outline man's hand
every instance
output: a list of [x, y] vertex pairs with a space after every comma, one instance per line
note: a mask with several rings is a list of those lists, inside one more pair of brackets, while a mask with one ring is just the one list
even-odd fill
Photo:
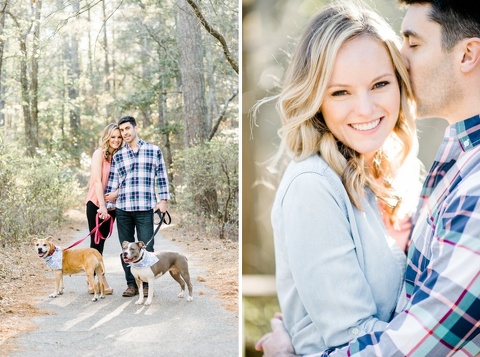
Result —
[[167, 208], [167, 201], [165, 200], [161, 200], [157, 205], [154, 211], [158, 210], [162, 213], [166, 212]]
[[276, 313], [274, 317], [270, 321], [272, 332], [265, 334], [256, 344], [255, 348], [259, 351], [263, 351], [265, 357], [291, 357], [296, 356], [288, 334], [283, 325], [282, 319], [282, 315], [280, 313]]

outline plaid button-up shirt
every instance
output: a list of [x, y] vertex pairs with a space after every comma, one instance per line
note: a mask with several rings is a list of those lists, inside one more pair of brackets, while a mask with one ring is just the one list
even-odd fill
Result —
[[412, 235], [412, 243], [408, 253], [407, 268], [403, 293], [397, 308], [398, 314], [390, 323], [385, 331], [367, 334], [350, 343], [348, 347], [333, 352], [330, 356], [344, 355], [353, 356], [475, 356], [480, 350], [480, 117], [476, 116], [448, 127], [434, 163], [425, 181], [419, 207], [419, 212]]
[[122, 148], [113, 156], [108, 183], [105, 191], [106, 193], [114, 191], [119, 187], [119, 194], [115, 204], [116, 208], [127, 211], [146, 211], [155, 207], [157, 203], [157, 196], [155, 190], [156, 185], [159, 199], [170, 199], [167, 174], [162, 153], [159, 147], [140, 140], [138, 141], [139, 150], [135, 153], [128, 144]]

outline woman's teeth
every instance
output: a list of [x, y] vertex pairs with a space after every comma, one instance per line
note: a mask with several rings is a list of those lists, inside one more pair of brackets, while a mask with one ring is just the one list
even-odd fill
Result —
[[352, 127], [357, 130], [361, 131], [365, 131], [373, 129], [378, 126], [381, 120], [379, 119], [369, 123], [353, 124], [351, 124]]

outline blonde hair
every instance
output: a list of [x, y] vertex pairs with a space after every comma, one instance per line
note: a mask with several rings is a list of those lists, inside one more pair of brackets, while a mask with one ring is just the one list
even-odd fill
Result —
[[103, 130], [101, 134], [101, 136], [99, 140], [99, 145], [103, 152], [105, 159], [110, 160], [112, 155], [119, 149], [114, 149], [112, 153], [109, 152], [110, 144], [109, 146], [109, 141], [112, 136], [114, 131], [119, 129], [117, 125], [118, 124], [111, 123], [106, 126]]
[[[282, 140], [279, 152], [290, 151], [297, 160], [302, 160], [318, 152], [323, 158], [340, 176], [351, 201], [356, 208], [362, 209], [361, 200], [365, 193], [365, 187], [368, 186], [378, 198], [388, 203], [388, 214], [392, 221], [403, 197], [395, 189], [393, 183], [401, 166], [405, 166], [408, 161], [415, 164], [411, 166], [418, 171], [420, 162], [416, 158], [418, 147], [415, 124], [412, 112], [412, 94], [408, 74], [399, 51], [400, 41], [390, 26], [375, 11], [351, 3], [336, 1], [314, 16], [309, 22], [293, 55], [285, 76], [281, 94], [257, 103], [259, 105], [272, 99], [277, 99], [277, 110], [284, 126], [278, 131]], [[391, 57], [400, 88], [400, 106], [399, 117], [393, 131], [384, 144], [375, 155], [373, 168], [367, 170], [363, 156], [351, 148], [338, 141], [328, 128], [320, 111], [331, 76], [339, 49], [347, 42], [362, 35], [366, 35], [377, 40], [384, 45]]]

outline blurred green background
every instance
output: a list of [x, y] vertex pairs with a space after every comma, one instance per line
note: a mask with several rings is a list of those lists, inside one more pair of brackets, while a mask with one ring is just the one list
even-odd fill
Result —
[[[279, 177], [272, 175], [266, 170], [265, 163], [275, 152], [279, 142], [277, 133], [280, 123], [272, 104], [263, 106], [255, 123], [251, 121], [250, 110], [256, 101], [266, 96], [278, 93], [278, 87], [298, 36], [306, 22], [315, 12], [330, 1], [308, 0], [242, 0], [242, 37], [242, 81], [243, 85], [242, 122], [242, 270], [244, 356], [262, 356], [254, 350], [254, 342], [270, 329], [269, 321], [275, 311], [279, 311], [274, 284], [275, 267], [272, 234], [270, 222], [270, 211]], [[428, 169], [432, 162], [446, 126], [446, 122], [435, 119], [417, 121], [420, 140], [420, 158]], [[386, 1], [364, 0], [385, 17], [395, 30], [399, 31], [404, 10], [400, 9], [395, 0]]]

